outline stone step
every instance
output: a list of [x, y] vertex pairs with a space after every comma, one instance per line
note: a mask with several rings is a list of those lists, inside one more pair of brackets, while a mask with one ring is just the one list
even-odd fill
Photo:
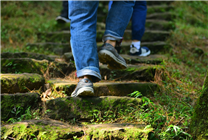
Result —
[[155, 74], [156, 70], [161, 69], [163, 69], [163, 67], [158, 65], [149, 65], [145, 64], [143, 65], [137, 64], [139, 65], [127, 65], [127, 68], [123, 70], [112, 70], [107, 67], [107, 65], [100, 65], [100, 71], [103, 80], [113, 80], [117, 81], [126, 80], [132, 80], [147, 81], [153, 81], [154, 79]]
[[174, 6], [170, 5], [166, 5], [162, 4], [164, 5], [147, 5], [147, 15], [155, 13], [165, 13], [166, 12], [174, 9]]
[[[38, 60], [43, 60], [45, 59], [49, 61], [58, 61], [62, 58], [60, 56], [56, 55], [46, 55], [37, 53], [25, 52], [18, 52], [14, 53], [8, 52], [2, 52], [1, 54], [1, 58], [32, 58]], [[43, 43], [41, 44], [45, 44], [49, 45], [51, 43]], [[37, 43], [39, 44], [35, 44], [38, 45], [42, 43]], [[47, 46], [45, 46], [46, 48], [44, 49], [47, 49]], [[41, 47], [43, 46], [45, 45], [41, 45]], [[59, 45], [55, 46], [58, 47], [58, 46]]]
[[2, 126], [2, 139], [8, 139], [12, 137], [14, 139], [18, 138], [21, 139], [49, 139], [53, 140], [58, 139], [81, 139], [85, 140], [96, 139], [148, 139], [148, 138], [151, 132], [152, 134], [153, 128], [144, 128], [147, 126], [144, 124], [111, 124], [100, 124], [77, 126], [79, 125], [70, 125], [61, 121], [54, 120], [50, 119], [42, 119], [40, 120], [27, 120], [12, 124], [10, 124]]
[[161, 20], [165, 20], [172, 21], [176, 16], [176, 14], [172, 12], [167, 12], [163, 13], [156, 13], [150, 14], [146, 16], [146, 19], [154, 19], [157, 20], [155, 19]]
[[[43, 40], [40, 40], [40, 36], [45, 36], [46, 40], [44, 41], [49, 42], [56, 42], [69, 43], [70, 41], [70, 31], [58, 31], [56, 32], [51, 32], [39, 33], [38, 36], [38, 41], [40, 42]], [[144, 42], [160, 41], [164, 41], [169, 36], [170, 32], [166, 31], [154, 30], [146, 30], [143, 36], [141, 41]], [[105, 31], [106, 30], [98, 30], [97, 32], [97, 36], [96, 41], [98, 42], [102, 42], [102, 38]], [[131, 40], [131, 30], [125, 30], [124, 36], [124, 40]]]
[[[164, 55], [155, 54], [147, 56], [148, 57], [137, 56], [133, 56], [125, 54], [120, 54], [120, 56], [122, 56], [125, 60], [127, 64], [136, 64], [140, 63], [147, 64], [159, 64], [165, 60], [166, 59], [168, 58]], [[63, 57], [67, 63], [68, 62], [74, 61], [73, 54], [70, 52], [66, 53], [63, 56]]]
[[55, 98], [57, 99], [46, 100], [45, 105], [45, 109], [50, 111], [46, 111], [45, 117], [51, 118], [51, 119], [68, 121], [75, 118], [77, 120], [89, 120], [93, 119], [94, 115], [94, 113], [99, 113], [100, 115], [99, 119], [110, 117], [107, 115], [110, 115], [117, 114], [114, 119], [121, 116], [120, 111], [124, 112], [132, 107], [135, 109], [140, 109], [140, 108], [142, 104], [142, 99], [138, 98], [125, 97], [109, 96], [102, 96], [100, 97], [82, 97], [84, 98], [75, 97]]
[[[145, 29], [148, 30], [164, 30], [166, 31], [171, 30], [175, 28], [174, 22], [163, 20], [157, 20], [151, 19], [147, 19], [145, 25]], [[105, 30], [105, 24], [100, 22], [98, 22], [97, 25], [97, 30]], [[126, 29], [129, 30], [131, 30], [132, 22], [129, 22], [129, 23]]]
[[[30, 43], [26, 44], [26, 48], [30, 48], [28, 49], [32, 52], [40, 52], [44, 53], [47, 52], [51, 52], [57, 55], [62, 55], [63, 53], [71, 51], [70, 44], [68, 42], [69, 42], [70, 38], [67, 38], [67, 39], [67, 43], [57, 43], [53, 41], [56, 41], [52, 39], [51, 42], [48, 42], [47, 40], [49, 39], [44, 39], [46, 40], [46, 42], [43, 40], [41, 40], [45, 42], [41, 43]], [[62, 40], [57, 41], [60, 42], [66, 42], [66, 41], [61, 39]]]
[[[6, 121], [10, 118], [15, 117], [21, 117], [15, 115], [20, 115], [20, 113], [24, 113], [26, 109], [30, 107], [30, 109], [36, 109], [40, 107], [41, 107], [41, 99], [39, 93], [25, 93], [7, 94], [3, 94], [3, 92], [2, 91], [1, 98], [1, 117], [2, 121]], [[19, 114], [15, 113], [16, 112], [17, 112], [20, 111]], [[3, 86], [4, 85], [0, 86], [3, 87]]]
[[30, 58], [2, 58], [1, 61], [1, 72], [4, 73], [37, 73], [42, 75], [46, 78], [55, 77], [66, 77], [64, 76], [74, 71], [75, 71], [75, 66], [73, 62], [65, 63], [67, 62], [55, 62], [57, 61], [51, 62], [47, 60], [38, 60]]
[[37, 90], [43, 88], [45, 83], [45, 80], [42, 75], [37, 74], [33, 73], [23, 73], [21, 74], [1, 74], [1, 93], [8, 93], [10, 94], [20, 92], [27, 92], [33, 90]]
[[[9, 59], [14, 58], [20, 59], [18, 58], [30, 58], [38, 60], [46, 60], [50, 61], [49, 63], [54, 61], [57, 62], [65, 62], [70, 63], [68, 62], [73, 62], [74, 60], [72, 52], [63, 53], [65, 54], [63, 56], [53, 55], [47, 55], [35, 53], [21, 52], [17, 53], [5, 52], [6, 53], [1, 53], [1, 58], [5, 58]], [[162, 61], [166, 59], [166, 56], [162, 55], [155, 54], [147, 56], [148, 57], [137, 56], [133, 56], [124, 54], [120, 54], [125, 60], [127, 64], [136, 64], [140, 63], [149, 64], [158, 64], [162, 62]], [[100, 44], [102, 44], [101, 42]], [[128, 48], [129, 50], [129, 47]], [[5, 64], [4, 65], [5, 67]]]
[[[37, 73], [42, 75], [46, 78], [53, 78], [60, 77], [62, 78], [68, 75], [76, 70], [75, 67], [74, 63], [70, 62], [69, 63], [65, 62], [50, 62], [46, 60], [37, 60], [29, 58], [3, 58], [1, 59], [2, 67], [2, 73]], [[127, 62], [135, 65], [128, 65], [128, 68], [123, 70], [112, 70], [108, 69], [106, 65], [100, 65], [100, 70], [104, 80], [135, 80], [149, 81], [154, 80], [154, 76], [155, 72], [156, 69], [161, 68], [161, 66], [153, 65], [148, 65], [148, 63], [152, 62], [153, 63], [157, 62], [157, 63], [162, 61], [162, 60], [166, 58], [164, 57], [160, 59], [156, 56], [151, 58], [152, 57], [147, 57], [140, 60], [136, 57], [126, 56], [128, 55], [123, 55]], [[141, 64], [139, 64], [143, 62], [147, 64]], [[131, 59], [134, 58], [133, 60]]]
[[[47, 49], [47, 47], [52, 48], [54, 49], [50, 51], [58, 55], [63, 55], [67, 52], [71, 52], [71, 50], [70, 43], [54, 43], [52, 46], [54, 47], [49, 46], [51, 45], [51, 42], [43, 42], [45, 43], [40, 43], [26, 44], [29, 46], [31, 46], [31, 50], [36, 49], [43, 48]], [[141, 42], [141, 45], [144, 46], [148, 47], [151, 51], [151, 54], [155, 54], [164, 50], [169, 49], [170, 45], [163, 41], [157, 41], [153, 42]], [[125, 40], [123, 40], [122, 44], [120, 49], [121, 49], [120, 53], [123, 54], [128, 54], [130, 49], [131, 41]], [[59, 59], [61, 58], [57, 56], [57, 57], [52, 58], [48, 56], [43, 57], [27, 56], [30, 58], [38, 59], [43, 60], [40, 58], [43, 58], [50, 61], [55, 59]], [[2, 59], [3, 58], [22, 58], [19, 54], [15, 55], [7, 55], [10, 57], [6, 57], [7, 53], [2, 53], [3, 55]], [[62, 54], [61, 54], [55, 50], [60, 49], [59, 47], [61, 45], [65, 46], [62, 48]], [[98, 48], [102, 46], [103, 44], [103, 42], [98, 42], [97, 44]], [[36, 55], [39, 56], [39, 54]], [[69, 51], [64, 51], [67, 50]], [[24, 46], [26, 47], [28, 46]]]
[[[151, 54], [156, 54], [160, 53], [160, 54], [170, 49], [171, 47], [168, 43], [161, 41], [158, 41], [154, 42], [141, 42], [141, 46], [145, 46], [149, 48], [151, 52]], [[129, 54], [130, 48], [130, 46], [132, 42], [130, 41], [126, 42], [128, 41], [123, 41], [121, 45], [121, 47], [118, 47], [120, 54]], [[101, 45], [102, 47], [102, 43], [98, 43], [99, 48]]]
[[[135, 91], [137, 91], [141, 92], [141, 94], [145, 96], [148, 95], [153, 95], [154, 92], [159, 90], [159, 86], [157, 84], [149, 82], [139, 82], [133, 81], [121, 82], [107, 81], [109, 82], [103, 81], [100, 82], [92, 84], [94, 85], [94, 96], [129, 96], [127, 95]], [[59, 93], [63, 93], [69, 96], [71, 96], [71, 94], [74, 90], [76, 88], [77, 82], [74, 82], [70, 80], [56, 79], [51, 79], [47, 81], [50, 85], [50, 87], [54, 90], [52, 91], [58, 92], [58, 93], [53, 93], [54, 95], [54, 97], [58, 97], [58, 94]]]

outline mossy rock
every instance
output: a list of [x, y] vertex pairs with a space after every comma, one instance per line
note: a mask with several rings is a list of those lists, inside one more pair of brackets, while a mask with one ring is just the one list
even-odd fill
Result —
[[98, 119], [98, 118], [94, 118], [95, 116], [94, 117], [95, 114], [100, 115], [99, 118], [103, 118], [107, 118], [113, 115], [116, 116], [113, 118], [117, 118], [119, 115], [119, 111], [123, 110], [125, 114], [125, 110], [129, 110], [132, 106], [135, 109], [139, 109], [142, 103], [141, 99], [136, 98], [138, 99], [127, 97], [106, 96], [103, 96], [99, 97], [85, 97], [81, 98], [77, 97], [71, 98], [73, 97], [60, 98], [49, 100], [46, 101], [46, 109], [51, 111], [47, 112], [46, 116], [52, 119], [60, 120], [61, 119], [68, 121], [73, 118], [80, 119]]
[[[25, 110], [30, 107], [30, 109], [33, 109], [41, 107], [41, 101], [40, 97], [38, 93], [18, 93], [14, 94], [1, 94], [1, 118], [3, 121], [7, 121], [9, 118], [16, 117], [20, 117], [21, 113], [25, 113]], [[18, 114], [13, 112], [17, 112], [20, 111]]]
[[[118, 82], [118, 83], [107, 81], [109, 82], [104, 82], [94, 83], [94, 96], [129, 96], [127, 95], [135, 91], [139, 91], [144, 96], [148, 95], [150, 96], [151, 94], [152, 96], [155, 91], [159, 91], [159, 86], [156, 84], [147, 82], [139, 83], [133, 82], [129, 83], [123, 82]], [[57, 95], [57, 96], [61, 93], [65, 93], [66, 95], [71, 96], [71, 94], [74, 90], [76, 87], [77, 83], [72, 82], [68, 80], [69, 81], [63, 80], [65, 81], [59, 80], [49, 80], [48, 82], [51, 86], [53, 90], [53, 94], [54, 96]]]
[[43, 119], [41, 120], [28, 120], [13, 124], [3, 126], [2, 128], [1, 135], [3, 140], [5, 140], [9, 137], [15, 138], [16, 140], [23, 139], [38, 139], [45, 140], [52, 139], [50, 140], [67, 139], [78, 139], [87, 140], [96, 139], [100, 140], [119, 139], [125, 140], [132, 139], [137, 139], [148, 140], [149, 134], [154, 130], [151, 128], [146, 128], [145, 130], [145, 125], [122, 124], [108, 124], [86, 125], [80, 126], [74, 125], [70, 125], [66, 123], [60, 121], [48, 119]]
[[136, 139], [143, 140], [148, 140], [150, 132], [154, 130], [151, 128], [144, 129], [145, 125], [141, 125], [123, 124], [99, 124], [97, 125], [91, 125], [87, 126], [91, 129], [88, 129], [85, 133], [87, 134], [82, 138], [87, 139], [94, 139], [111, 140], [109, 139], [124, 140]]
[[[120, 56], [124, 58], [127, 64], [136, 64], [140, 63], [141, 65], [141, 63], [148, 64], [159, 64], [165, 60], [166, 59], [168, 58], [164, 55], [151, 55], [146, 57], [138, 56], [134, 56], [130, 55], [120, 54]], [[73, 54], [70, 52], [64, 54], [64, 58], [66, 62], [70, 62], [74, 61]]]
[[49, 61], [55, 61], [56, 58], [60, 58], [60, 56], [54, 55], [47, 55], [35, 53], [23, 52], [12, 53], [10, 52], [5, 52], [1, 53], [1, 58], [32, 58], [38, 60], [43, 60], [45, 59]]
[[165, 12], [163, 13], [155, 13], [147, 15], [146, 19], [154, 19], [157, 20], [155, 19], [162, 20], [167, 20], [171, 21], [176, 18], [176, 14], [172, 12]]
[[166, 1], [147, 1], [147, 5], [169, 5], [174, 1], [168, 1], [170, 0]]
[[[72, 51], [71, 50], [71, 48], [69, 42], [68, 44], [69, 40], [69, 37], [67, 41], [68, 42], [63, 42], [60, 40], [58, 41], [62, 43], [53, 43], [57, 41], [57, 39], [52, 36], [51, 37], [50, 32], [48, 36], [47, 35], [45, 40], [46, 42], [44, 43], [30, 43], [26, 44], [25, 48], [26, 48], [31, 51], [34, 52], [47, 54], [51, 54], [62, 55], [66, 52]], [[44, 32], [43, 34], [39, 33], [38, 36], [45, 36]], [[48, 40], [48, 38], [51, 38], [52, 37], [51, 42], [47, 42]], [[40, 39], [37, 41], [42, 42], [44, 41]], [[55, 36], [56, 38], [56, 33]]]
[[[165, 52], [165, 51], [170, 49], [171, 47], [170, 45], [163, 41], [157, 41], [155, 42], [143, 42], [142, 41], [141, 46], [145, 46], [149, 48], [151, 52], [151, 54], [156, 54], [160, 53], [160, 54]], [[130, 48], [131, 42], [127, 42], [124, 40], [121, 45], [121, 47], [118, 47], [120, 55], [121, 54], [129, 54], [130, 50]], [[103, 44], [102, 42], [98, 42], [97, 45], [99, 49]]]
[[81, 127], [68, 125], [67, 123], [64, 123], [60, 121], [52, 120], [48, 119], [44, 119], [42, 120], [28, 120], [20, 122], [13, 124], [3, 126], [1, 130], [1, 138], [6, 140], [9, 137], [15, 138], [16, 140], [25, 139], [37, 139], [46, 140], [51, 139], [49, 140], [68, 139], [74, 139], [72, 138], [76, 136], [79, 137], [84, 135], [83, 129], [82, 131]]
[[3, 58], [2, 57], [1, 62], [2, 73], [35, 73], [39, 74], [44, 75], [45, 78], [61, 77], [62, 78], [69, 74], [70, 73], [75, 70], [75, 66], [73, 62], [69, 63], [65, 62], [55, 62], [57, 61], [50, 62], [47, 60], [38, 60], [30, 58], [7, 58], [9, 59]]
[[[41, 34], [45, 36], [46, 36], [47, 41], [46, 39], [46, 41], [51, 42], [68, 43], [70, 42], [70, 31], [59, 31], [55, 32], [50, 32], [38, 33]], [[142, 36], [142, 40], [143, 42], [148, 41], [146, 42], [155, 41], [164, 41], [167, 37], [169, 34], [169, 32], [165, 31], [158, 31], [146, 30], [143, 37]], [[102, 42], [102, 38], [104, 34], [105, 30], [97, 30], [97, 34], [96, 39], [97, 42]], [[131, 36], [132, 34], [131, 30], [125, 30], [123, 37], [124, 37], [124, 40], [131, 40]]]
[[164, 5], [164, 2], [163, 5], [153, 5], [151, 6], [147, 5], [147, 15], [154, 13], [162, 13], [166, 12], [170, 10], [173, 10], [175, 8], [171, 5]]
[[190, 129], [192, 133], [196, 140], [207, 140], [208, 138], [208, 103], [208, 71], [205, 80], [200, 97], [198, 99], [195, 108], [191, 121]]
[[22, 73], [24, 74], [1, 74], [1, 93], [11, 93], [24, 92], [28, 92], [30, 90], [35, 90], [43, 88], [45, 83], [45, 79], [41, 75], [32, 73], [33, 74], [26, 73]]
[[47, 60], [38, 60], [30, 58], [2, 58], [1, 61], [1, 72], [4, 73], [25, 73], [23, 72], [30, 73], [35, 73], [42, 74], [46, 73], [47, 69], [49, 65], [49, 61]]
[[133, 80], [146, 81], [150, 81], [154, 80], [155, 73], [156, 69], [158, 69], [162, 68], [161, 66], [149, 65], [128, 65], [126, 69], [122, 70], [112, 70], [106, 67], [108, 66], [104, 65], [101, 65], [100, 68], [100, 72], [102, 76], [102, 79], [107, 80], [113, 80], [117, 81], [124, 80]]
[[[169, 21], [162, 20], [158, 20], [148, 19], [147, 21], [146, 19], [145, 28], [147, 30], [165, 30], [167, 31], [175, 28], [175, 26], [173, 22]], [[99, 23], [101, 22], [97, 23], [97, 30], [105, 30], [105, 24], [103, 23]], [[132, 22], [130, 21], [126, 28], [127, 30], [131, 30], [132, 26]]]

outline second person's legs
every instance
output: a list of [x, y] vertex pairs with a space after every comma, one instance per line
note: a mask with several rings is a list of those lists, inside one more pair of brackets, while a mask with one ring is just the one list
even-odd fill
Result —
[[100, 62], [109, 64], [109, 66], [108, 67], [112, 69], [122, 69], [127, 67], [126, 64], [125, 60], [118, 54], [114, 47], [116, 46], [116, 42], [119, 42], [122, 38], [125, 30], [127, 26], [132, 15], [133, 9], [133, 7], [135, 3], [134, 1], [127, 1], [129, 2], [123, 1], [114, 1], [108, 14], [106, 22], [106, 30], [103, 37], [104, 44], [100, 51], [99, 52], [99, 58]]

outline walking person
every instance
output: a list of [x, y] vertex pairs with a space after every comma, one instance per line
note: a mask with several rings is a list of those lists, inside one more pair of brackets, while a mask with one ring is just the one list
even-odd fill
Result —
[[101, 78], [99, 67], [99, 61], [108, 64], [108, 67], [112, 69], [125, 69], [127, 66], [125, 61], [117, 52], [115, 48], [116, 44], [122, 39], [124, 32], [132, 15], [134, 3], [136, 2], [132, 1], [116, 1], [112, 3], [111, 9], [108, 14], [106, 21], [106, 27], [105, 32], [103, 36], [103, 41], [104, 43], [99, 52], [97, 52], [96, 33], [97, 11], [98, 6], [99, 2], [97, 1], [68, 1], [69, 9], [69, 18], [71, 21], [70, 27], [71, 37], [70, 41], [73, 54], [77, 71], [77, 76], [79, 79], [77, 86], [71, 96], [73, 97], [82, 96], [94, 96], [93, 83], [98, 81], [102, 79]]
[[[132, 33], [132, 42], [130, 46], [130, 55], [139, 56], [147, 56], [151, 53], [149, 49], [149, 48], [143, 46], [142, 48], [141, 45], [141, 41], [142, 37], [144, 34], [145, 30], [145, 26], [147, 10], [147, 2], [145, 1], [135, 1], [135, 4], [133, 8], [132, 21], [132, 27], [131, 25]], [[113, 3], [113, 1], [110, 1], [108, 7], [109, 5], [109, 12], [111, 8], [111, 6]]]

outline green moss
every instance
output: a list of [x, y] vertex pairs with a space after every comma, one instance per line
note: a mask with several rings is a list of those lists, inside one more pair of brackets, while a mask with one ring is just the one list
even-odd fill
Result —
[[50, 140], [61, 139], [69, 139], [74, 137], [72, 136], [82, 136], [84, 132], [80, 131], [75, 132], [77, 131], [72, 130], [72, 128], [62, 128], [55, 126], [45, 125], [37, 124], [33, 124], [29, 125], [29, 128], [26, 123], [25, 125], [24, 123], [22, 124], [17, 124], [7, 127], [3, 127], [1, 133], [2, 139], [7, 139], [8, 136], [12, 137], [18, 140], [23, 139], [32, 139], [36, 138], [38, 139], [45, 140], [52, 139]]
[[206, 76], [204, 84], [202, 90], [202, 92], [196, 104], [194, 112], [191, 120], [191, 124], [190, 129], [193, 134], [193, 136], [195, 136], [197, 140], [206, 139], [208, 139], [208, 104], [207, 106], [208, 98], [208, 71]]
[[47, 117], [48, 116], [53, 119], [59, 119], [61, 118], [65, 120], [69, 120], [74, 118], [91, 119], [97, 120], [98, 118], [99, 120], [106, 119], [115, 118], [119, 117], [119, 111], [123, 110], [125, 113], [125, 110], [132, 110], [130, 109], [133, 105], [135, 109], [139, 109], [140, 107], [141, 99], [137, 99], [126, 97], [92, 97], [90, 98], [60, 98], [46, 102], [47, 109], [51, 109], [51, 112], [47, 113]]
[[[4, 94], [6, 95], [1, 95], [1, 118], [3, 121], [7, 121], [10, 118], [15, 117], [19, 117], [28, 107], [35, 108], [39, 107], [40, 99], [39, 94], [35, 93], [27, 93], [23, 94], [18, 94], [12, 95]], [[20, 112], [17, 115], [17, 113], [19, 110]]]

